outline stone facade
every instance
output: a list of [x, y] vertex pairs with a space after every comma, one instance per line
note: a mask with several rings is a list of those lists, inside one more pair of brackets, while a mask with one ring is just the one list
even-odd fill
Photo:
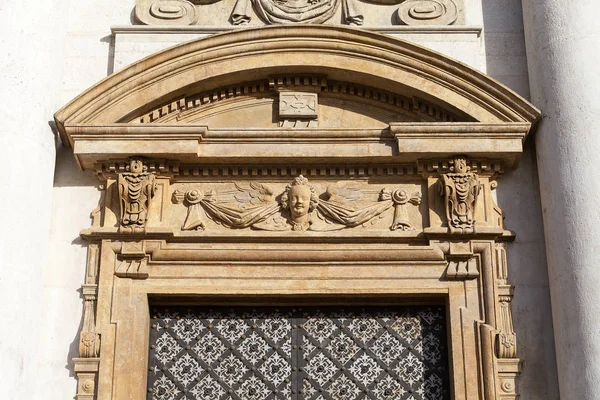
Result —
[[[588, 301], [593, 286], [562, 303], [561, 287], [593, 275], [575, 253], [567, 257], [577, 269], [568, 279], [558, 271], [563, 247], [554, 227], [561, 220], [546, 160], [553, 151], [554, 122], [540, 119], [541, 113], [526, 100], [530, 91], [541, 111], [556, 110], [541, 98], [562, 104], [564, 93], [546, 92], [547, 75], [539, 69], [545, 54], [530, 46], [525, 57], [523, 24], [529, 44], [537, 42], [539, 7], [524, 1], [525, 25], [519, 0], [495, 4], [473, 0], [272, 2], [268, 0], [228, 1], [143, 0], [126, 2], [55, 2], [32, 11], [36, 24], [30, 51], [21, 49], [27, 34], [16, 33], [19, 40], [4, 40], [11, 60], [24, 60], [9, 65], [9, 80], [27, 90], [4, 94], [9, 106], [8, 163], [23, 177], [8, 179], [7, 230], [2, 245], [7, 273], [2, 283], [3, 314], [12, 323], [10, 335], [1, 335], [8, 398], [139, 399], [147, 395], [149, 303], [182, 297], [214, 305], [222, 295], [233, 301], [342, 298], [369, 305], [373, 298], [435, 302], [446, 305], [453, 399], [584, 399], [595, 393], [596, 348], [586, 327], [595, 324]], [[542, 175], [541, 202], [553, 213], [544, 220], [552, 295], [552, 320], [533, 139], [535, 133]], [[10, 5], [14, 33], [28, 13]], [[38, 245], [24, 245], [25, 227], [34, 226]], [[582, 87], [579, 92], [593, 108], [596, 103]], [[57, 137], [56, 163], [49, 128]], [[43, 67], [36, 57], [50, 53]], [[573, 357], [563, 350], [578, 345]], [[582, 362], [589, 374], [576, 373]], [[54, 189], [49, 184], [54, 166]]]

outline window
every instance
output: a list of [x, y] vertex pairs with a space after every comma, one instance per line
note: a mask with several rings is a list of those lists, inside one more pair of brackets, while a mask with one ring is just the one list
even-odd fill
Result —
[[317, 400], [392, 399], [449, 399], [445, 310], [441, 307], [431, 306], [355, 307], [205, 307], [160, 307], [153, 309], [150, 321], [150, 343], [148, 385], [148, 399], [239, 399], [244, 400], [289, 399]]

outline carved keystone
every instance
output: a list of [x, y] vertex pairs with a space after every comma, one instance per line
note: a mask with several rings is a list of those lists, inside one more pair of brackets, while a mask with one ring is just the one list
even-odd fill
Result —
[[318, 94], [306, 92], [280, 92], [279, 97], [279, 116], [282, 121], [282, 127], [315, 127], [317, 122], [318, 114]]

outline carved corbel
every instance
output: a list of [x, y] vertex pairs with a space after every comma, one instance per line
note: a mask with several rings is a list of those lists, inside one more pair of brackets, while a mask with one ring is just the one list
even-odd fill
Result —
[[460, 156], [450, 160], [450, 172], [442, 174], [440, 178], [440, 194], [444, 197], [445, 203], [447, 224], [450, 233], [465, 233], [463, 234], [475, 233], [476, 227], [475, 209], [476, 210], [478, 196], [481, 191], [481, 185], [477, 174], [470, 172], [470, 168], [465, 157]]
[[498, 331], [496, 347], [497, 349], [497, 357], [503, 359], [511, 359], [517, 357], [516, 333], [514, 331], [511, 303], [513, 297], [514, 287], [508, 283], [508, 275], [506, 257], [506, 251], [502, 245], [497, 245], [496, 250], [497, 275], [499, 311]]
[[118, 264], [115, 273], [115, 275], [122, 278], [145, 279], [149, 277], [148, 268], [148, 257], [145, 248], [145, 241], [139, 242], [122, 242], [121, 253], [118, 257]]
[[98, 357], [100, 352], [100, 335], [95, 330], [95, 308], [97, 297], [97, 284], [88, 284], [83, 285], [84, 307], [84, 317], [82, 330], [80, 334], [79, 352], [81, 358], [89, 358]]
[[126, 172], [118, 173], [118, 182], [120, 206], [120, 231], [126, 233], [143, 233], [145, 230], [151, 201], [155, 194], [156, 188], [155, 174], [152, 172], [147, 172], [148, 169], [141, 158], [136, 157], [132, 157], [129, 162]]
[[471, 242], [450, 242], [448, 248], [448, 252], [446, 257], [448, 264], [445, 274], [445, 278], [448, 280], [465, 280], [476, 279], [480, 274], [478, 269], [476, 256], [475, 258], [472, 248]]
[[100, 244], [96, 243], [90, 243], [88, 250], [88, 259], [85, 283], [82, 287], [82, 291], [84, 299], [84, 308], [83, 325], [80, 334], [79, 353], [81, 358], [89, 358], [98, 357], [100, 352], [100, 335], [96, 333], [96, 327], [95, 318], [97, 295]]

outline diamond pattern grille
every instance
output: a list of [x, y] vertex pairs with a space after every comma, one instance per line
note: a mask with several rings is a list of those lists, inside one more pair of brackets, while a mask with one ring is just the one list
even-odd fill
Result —
[[189, 399], [216, 400], [361, 400], [366, 399], [389, 400], [449, 400], [445, 316], [444, 308], [423, 306], [391, 307], [330, 307], [276, 308], [243, 307], [185, 308], [171, 307], [154, 309], [151, 321], [148, 399], [167, 400]]

